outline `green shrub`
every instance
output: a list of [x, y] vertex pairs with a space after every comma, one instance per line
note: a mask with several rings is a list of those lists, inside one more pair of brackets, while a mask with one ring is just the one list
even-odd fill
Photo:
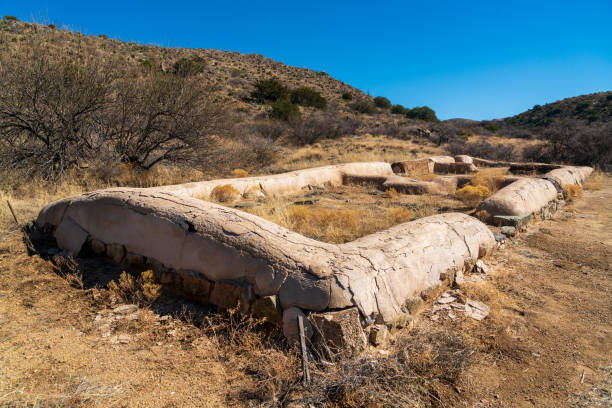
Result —
[[352, 100], [353, 98], [352, 94], [349, 92], [344, 92], [342, 95], [342, 99], [345, 100]]
[[291, 91], [291, 102], [298, 105], [314, 107], [319, 109], [323, 109], [326, 107], [327, 103], [326, 99], [318, 92], [311, 88], [305, 87], [301, 87], [295, 89]]
[[355, 112], [365, 114], [372, 114], [376, 112], [376, 109], [374, 105], [368, 101], [367, 101], [361, 100], [363, 101], [357, 101], [353, 102], [350, 106]]
[[190, 58], [182, 58], [175, 62], [173, 66], [173, 72], [177, 75], [183, 77], [187, 77], [195, 75], [204, 72], [206, 65], [206, 61], [202, 57], [198, 56], [194, 56]]
[[492, 122], [482, 122], [482, 124], [483, 128], [491, 132], [498, 132], [500, 129], [498, 125]]
[[4, 20], [9, 21], [19, 21], [17, 17], [8, 15], [5, 15], [3, 18]]
[[272, 102], [287, 97], [289, 94], [289, 89], [277, 79], [271, 78], [257, 81], [254, 85], [255, 87], [254, 91], [251, 93], [251, 97], [257, 101], [262, 103], [265, 102]]
[[406, 117], [413, 119], [417, 119], [425, 121], [434, 122], [438, 121], [434, 110], [426, 106], [421, 107], [417, 107], [410, 109], [408, 109], [406, 113]]
[[380, 108], [387, 109], [391, 107], [391, 103], [389, 99], [386, 98], [381, 96], [378, 96], [374, 98], [374, 103], [376, 107]]
[[271, 106], [270, 117], [286, 121], [299, 120], [301, 117], [300, 111], [298, 106], [292, 103], [288, 98], [282, 98], [275, 101]]
[[407, 110], [405, 107], [400, 104], [396, 104], [391, 107], [391, 113], [396, 114], [406, 114]]
[[471, 130], [466, 128], [461, 128], [457, 133], [457, 138], [464, 141], [467, 141], [469, 138], [474, 136], [474, 134]]

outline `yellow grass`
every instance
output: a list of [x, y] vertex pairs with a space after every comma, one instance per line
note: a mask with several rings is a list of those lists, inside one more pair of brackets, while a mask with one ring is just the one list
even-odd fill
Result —
[[468, 184], [461, 188], [456, 191], [455, 194], [460, 200], [469, 205], [474, 206], [484, 199], [491, 195], [491, 193], [487, 187], [483, 185], [472, 186]]
[[211, 198], [216, 201], [223, 203], [232, 202], [238, 199], [241, 193], [234, 187], [230, 184], [221, 185], [217, 186], [212, 190], [211, 194]]
[[577, 198], [581, 198], [583, 195], [583, 190], [582, 186], [570, 184], [568, 184], [563, 186], [564, 194], [567, 201], [570, 202]]
[[605, 182], [606, 176], [602, 171], [596, 169], [592, 174], [586, 181], [583, 186], [585, 190], [594, 191], [600, 191], [604, 182]]
[[232, 177], [237, 178], [241, 178], [246, 177], [249, 175], [248, 171], [247, 171], [243, 169], [237, 168], [238, 169], [234, 169], [231, 173]]

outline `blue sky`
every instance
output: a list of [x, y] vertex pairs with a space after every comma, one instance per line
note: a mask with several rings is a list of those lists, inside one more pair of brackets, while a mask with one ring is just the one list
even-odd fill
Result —
[[533, 106], [580, 94], [612, 90], [612, 0], [417, 1], [332, 1], [284, 2], [232, 1], [197, 2], [115, 1], [93, 2], [0, 0], [0, 14], [14, 15], [23, 20], [63, 24], [87, 34], [104, 34], [118, 39], [176, 47], [211, 48], [261, 54], [291, 65], [326, 71], [331, 75], [375, 96], [381, 95], [409, 107], [427, 105], [435, 109], [441, 119], [456, 117], [487, 119], [510, 116]]

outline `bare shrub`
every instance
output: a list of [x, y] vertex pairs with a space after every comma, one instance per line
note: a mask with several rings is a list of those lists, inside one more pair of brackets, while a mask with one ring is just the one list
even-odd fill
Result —
[[505, 170], [504, 169], [496, 168], [492, 168], [488, 169], [482, 169], [473, 175], [471, 179], [470, 184], [474, 186], [485, 186], [492, 194], [501, 188], [502, 188], [506, 181], [505, 174], [504, 176]]
[[233, 169], [231, 173], [232, 177], [239, 178], [247, 177], [248, 175], [248, 171], [245, 170], [240, 168]]
[[21, 54], [0, 53], [0, 161], [5, 169], [22, 172], [28, 175], [39, 175], [48, 179], [65, 178], [67, 170], [84, 164], [104, 141], [99, 135], [95, 120], [110, 103], [110, 90], [108, 84], [113, 80], [112, 71], [100, 66], [96, 60], [85, 58], [83, 62], [66, 56], [49, 57], [40, 44], [34, 43]]
[[340, 115], [332, 111], [328, 111], [323, 113], [316, 113], [298, 122], [294, 122], [291, 127], [291, 132], [289, 137], [291, 142], [298, 145], [302, 145], [311, 144], [322, 139], [335, 139], [354, 134], [361, 123], [358, 119]]

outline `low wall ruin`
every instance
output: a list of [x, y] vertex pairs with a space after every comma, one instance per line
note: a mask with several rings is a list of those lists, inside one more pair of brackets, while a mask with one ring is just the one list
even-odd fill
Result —
[[[362, 324], [382, 323], [389, 324], [412, 313], [411, 305], [444, 281], [452, 282], [456, 274], [470, 272], [477, 260], [490, 254], [496, 246], [493, 232], [478, 219], [462, 213], [445, 213], [407, 222], [344, 244], [337, 245], [317, 241], [248, 213], [194, 198], [209, 195], [215, 186], [230, 184], [244, 194], [254, 187], [267, 196], [292, 194], [314, 185], [333, 185], [368, 180], [388, 188], [394, 187], [400, 192], [448, 194], [469, 180], [467, 175], [442, 176], [427, 183], [395, 175], [389, 163], [352, 163], [297, 171], [278, 175], [209, 181], [154, 188], [116, 188], [92, 192], [54, 202], [46, 206], [38, 215], [37, 225], [54, 235], [59, 247], [77, 256], [85, 246], [119, 264], [154, 269], [161, 283], [193, 300], [225, 307], [239, 306], [243, 312], [254, 312], [264, 301], [276, 306], [281, 313], [287, 338], [295, 338], [297, 315], [315, 312], [331, 312], [356, 308]], [[538, 178], [519, 178], [482, 202], [479, 208], [493, 215], [514, 215], [537, 212], [557, 197], [559, 185], [582, 183], [592, 168], [559, 167]], [[462, 156], [459, 163], [474, 165]], [[435, 159], [446, 165], [451, 161]]]

